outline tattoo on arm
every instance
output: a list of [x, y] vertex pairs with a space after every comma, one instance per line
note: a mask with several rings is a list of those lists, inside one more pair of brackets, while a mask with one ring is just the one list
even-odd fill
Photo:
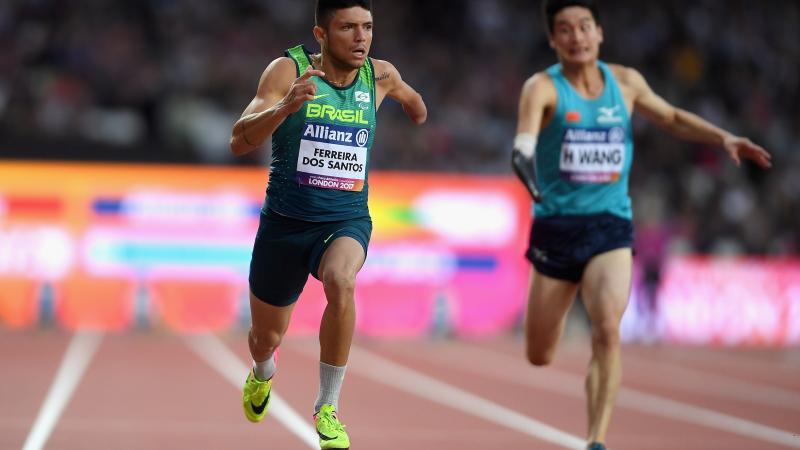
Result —
[[387, 72], [383, 72], [383, 73], [376, 77], [375, 80], [377, 81], [381, 81], [389, 78], [390, 76], [391, 75]]

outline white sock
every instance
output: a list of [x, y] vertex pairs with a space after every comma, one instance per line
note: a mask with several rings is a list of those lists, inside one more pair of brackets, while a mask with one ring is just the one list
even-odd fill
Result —
[[272, 378], [276, 370], [275, 357], [274, 352], [267, 361], [258, 362], [254, 361], [253, 367], [256, 378], [261, 381], [265, 381]]
[[338, 410], [338, 401], [346, 369], [346, 366], [332, 366], [320, 361], [320, 387], [314, 409], [315, 414], [319, 412], [323, 404], [329, 404], [333, 405], [335, 410]]

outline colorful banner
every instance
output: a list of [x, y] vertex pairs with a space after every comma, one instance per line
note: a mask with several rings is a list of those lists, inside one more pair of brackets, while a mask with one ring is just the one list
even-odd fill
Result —
[[771, 346], [800, 345], [800, 259], [774, 260], [750, 258], [723, 258], [679, 257], [669, 260], [663, 272], [662, 281], [658, 294], [658, 317], [661, 337], [668, 342], [692, 344]]
[[[257, 168], [218, 168], [181, 166], [37, 163], [0, 163], [0, 322], [20, 328], [49, 320], [68, 328], [127, 329], [136, 326], [161, 326], [188, 332], [223, 329], [248, 322], [247, 279], [250, 257], [267, 179], [267, 171]], [[522, 318], [529, 265], [523, 257], [527, 242], [530, 204], [523, 189], [511, 177], [469, 177], [438, 174], [374, 173], [370, 174], [370, 209], [375, 224], [368, 259], [359, 277], [356, 295], [359, 333], [375, 336], [418, 336], [436, 333], [483, 335], [507, 329]], [[291, 333], [316, 333], [325, 301], [321, 286], [311, 278], [294, 312]]]
[[[247, 277], [251, 251], [267, 179], [267, 171], [257, 168], [218, 168], [187, 166], [83, 164], [0, 162], [0, 326], [19, 328], [49, 323], [69, 329], [127, 330], [136, 327], [161, 327], [185, 332], [216, 331], [249, 324]], [[367, 336], [406, 337], [452, 334], [477, 337], [504, 331], [522, 323], [530, 267], [524, 257], [528, 239], [530, 205], [526, 193], [513, 177], [486, 177], [440, 174], [372, 173], [370, 177], [370, 209], [375, 224], [368, 259], [357, 280], [357, 332]], [[662, 270], [660, 286], [645, 290], [640, 269], [635, 266], [632, 295], [622, 323], [624, 341], [660, 340], [675, 343], [779, 346], [800, 344], [800, 260], [681, 258], [670, 259]], [[311, 277], [292, 315], [291, 334], [317, 334], [325, 302], [321, 284]]]

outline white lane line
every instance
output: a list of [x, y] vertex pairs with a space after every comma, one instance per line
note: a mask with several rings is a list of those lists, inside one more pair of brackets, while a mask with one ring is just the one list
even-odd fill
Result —
[[[800, 448], [800, 439], [791, 432], [771, 427], [709, 409], [680, 402], [629, 388], [623, 386], [618, 393], [617, 404], [619, 406], [644, 412], [674, 420], [683, 421], [753, 438], [794, 448]], [[583, 386], [584, 378], [553, 367], [537, 371], [543, 376], [522, 376], [524, 370], [484, 371], [479, 373], [524, 385], [537, 387], [570, 396], [583, 398], [584, 394]], [[468, 346], [470, 355], [469, 361], [483, 361], [482, 367], [501, 367], [510, 368], [520, 364], [520, 360], [498, 352], [472, 346]], [[461, 365], [460, 369], [475, 370], [473, 366]], [[528, 368], [527, 373], [535, 372], [532, 368]]]
[[631, 389], [624, 388], [619, 391], [618, 401], [628, 407], [653, 414], [683, 420], [691, 423], [719, 429], [751, 438], [795, 448], [800, 448], [800, 440], [796, 434], [705, 408], [695, 406]]
[[570, 449], [583, 450], [586, 445], [585, 440], [543, 423], [498, 404], [401, 365], [363, 349], [354, 346], [351, 350], [352, 363], [348, 365], [349, 370], [355, 370], [360, 375], [389, 386], [460, 411], [545, 441]]
[[[199, 335], [190, 335], [185, 338], [188, 345], [194, 352], [238, 389], [242, 387], [246, 376], [250, 368], [235, 355], [220, 339], [213, 335], [203, 334]], [[319, 440], [315, 428], [308, 423], [273, 390], [271, 394], [271, 398], [268, 413], [273, 416], [282, 424], [305, 443], [310, 448], [319, 449]]]
[[39, 450], [43, 448], [84, 373], [102, 340], [102, 334], [90, 332], [78, 331], [73, 337], [65, 353], [58, 371], [31, 430], [23, 446], [23, 450]]
[[666, 363], [646, 362], [637, 362], [637, 365], [648, 371], [657, 371], [659, 375], [671, 381], [675, 388], [689, 392], [695, 392], [707, 395], [715, 395], [721, 398], [741, 400], [753, 403], [758, 403], [768, 406], [800, 411], [800, 394], [789, 390], [760, 384], [700, 370], [670, 365]]

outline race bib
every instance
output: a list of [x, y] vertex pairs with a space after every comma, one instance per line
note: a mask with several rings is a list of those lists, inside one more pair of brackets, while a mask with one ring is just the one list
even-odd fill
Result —
[[560, 159], [560, 172], [562, 178], [575, 183], [612, 183], [619, 180], [625, 164], [625, 141], [626, 137], [624, 129], [620, 127], [603, 129], [568, 128], [565, 133], [562, 145]]
[[297, 164], [297, 180], [300, 185], [312, 186], [320, 188], [359, 192], [363, 190], [367, 163], [367, 145], [369, 141], [370, 129], [327, 124], [322, 124], [307, 122], [304, 126], [299, 149]]

